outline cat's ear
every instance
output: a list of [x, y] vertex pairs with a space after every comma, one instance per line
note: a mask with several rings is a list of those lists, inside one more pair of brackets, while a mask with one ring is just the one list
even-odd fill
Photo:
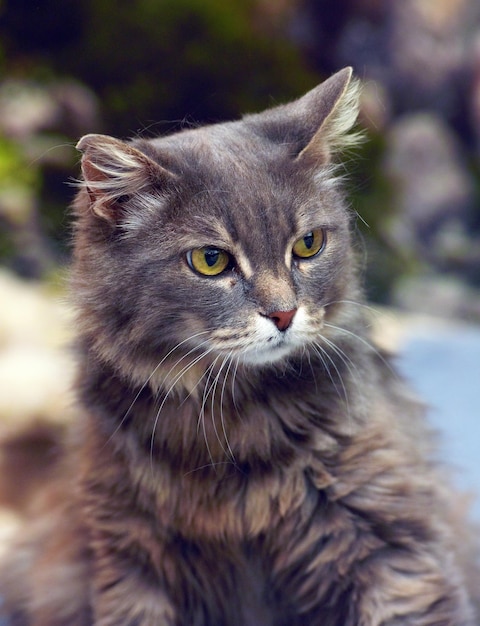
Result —
[[263, 133], [275, 142], [290, 145], [293, 156], [306, 162], [327, 164], [337, 152], [358, 142], [362, 134], [349, 132], [354, 125], [358, 116], [360, 87], [359, 81], [352, 78], [352, 68], [348, 67], [338, 72], [300, 98], [288, 104], [279, 106], [257, 116], [251, 116], [251, 120], [262, 128]]
[[110, 222], [118, 221], [122, 201], [127, 197], [147, 191], [148, 189], [161, 188], [168, 184], [174, 179], [175, 175], [165, 169], [142, 152], [129, 144], [109, 136], [96, 134], [85, 135], [78, 143], [76, 148], [83, 153], [81, 164], [83, 176], [82, 186], [87, 190], [90, 203], [90, 208], [96, 215]]
[[352, 68], [345, 68], [304, 96], [305, 104], [311, 111], [310, 115], [318, 126], [311, 139], [298, 155], [298, 159], [329, 162], [336, 152], [356, 144], [361, 138], [361, 133], [349, 133], [357, 120], [359, 108], [360, 84], [358, 80], [352, 80]]

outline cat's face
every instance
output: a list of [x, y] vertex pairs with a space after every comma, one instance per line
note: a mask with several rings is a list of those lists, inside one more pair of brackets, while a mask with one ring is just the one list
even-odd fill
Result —
[[[84, 202], [91, 202], [88, 220], [81, 216], [77, 228], [77, 290], [92, 339], [101, 355], [141, 380], [162, 363], [167, 363], [180, 378], [183, 368], [195, 361], [224, 364], [234, 361], [255, 367], [281, 362], [293, 354], [302, 354], [317, 343], [341, 301], [351, 297], [352, 274], [348, 216], [326, 158], [321, 167], [311, 165], [311, 153], [299, 159], [302, 147], [290, 141], [272, 141], [258, 125], [261, 116], [253, 116], [244, 121], [192, 130], [154, 141], [138, 140], [128, 145], [104, 138], [103, 152], [83, 167], [88, 186], [81, 193], [77, 205], [84, 214]], [[128, 165], [136, 167], [134, 176], [122, 173]], [[116, 175], [116, 195], [107, 186]], [[142, 171], [146, 178], [140, 185]]]

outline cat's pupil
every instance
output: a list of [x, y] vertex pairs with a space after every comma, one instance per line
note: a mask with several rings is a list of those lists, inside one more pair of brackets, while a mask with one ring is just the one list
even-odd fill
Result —
[[315, 233], [311, 232], [306, 235], [305, 236], [303, 240], [305, 245], [307, 249], [311, 249], [314, 243], [314, 234]]
[[209, 249], [204, 252], [205, 261], [209, 267], [211, 267], [215, 266], [219, 259], [220, 253], [218, 250], [213, 249]]

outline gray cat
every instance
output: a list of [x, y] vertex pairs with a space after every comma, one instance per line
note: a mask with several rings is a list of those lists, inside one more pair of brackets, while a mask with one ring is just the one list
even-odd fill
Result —
[[61, 462], [60, 475], [45, 518], [19, 544], [6, 570], [5, 601], [13, 625], [48, 626], [465, 626], [474, 624], [456, 517], [449, 508], [453, 500], [431, 460], [422, 411], [369, 339], [352, 238], [352, 216], [344, 201], [335, 157], [358, 137], [349, 132], [357, 118], [359, 88], [346, 68], [295, 102], [235, 121], [188, 130], [154, 140], [137, 139], [127, 142], [95, 134], [81, 139], [83, 182], [75, 203], [75, 245], [72, 289], [77, 309], [80, 362], [79, 393], [85, 420], [76, 426], [72, 447]]

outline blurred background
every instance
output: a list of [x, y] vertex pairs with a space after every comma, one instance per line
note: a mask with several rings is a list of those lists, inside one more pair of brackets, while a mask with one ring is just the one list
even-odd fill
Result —
[[[69, 395], [72, 367], [66, 348], [70, 336], [68, 307], [64, 302], [64, 277], [70, 254], [69, 205], [73, 195], [72, 183], [79, 174], [79, 157], [74, 147], [82, 133], [99, 132], [126, 138], [133, 135], [154, 136], [197, 123], [222, 121], [298, 97], [344, 65], [351, 65], [363, 83], [360, 123], [367, 130], [367, 141], [346, 164], [351, 205], [358, 214], [357, 227], [368, 295], [376, 307], [390, 306], [401, 312], [380, 322], [381, 341], [401, 351], [400, 367], [433, 406], [432, 417], [446, 433], [454, 463], [468, 465], [467, 487], [474, 489], [480, 482], [480, 431], [478, 411], [480, 400], [480, 7], [478, 0], [157, 0], [0, 0], [0, 437], [8, 441], [21, 425], [63, 424], [76, 412]], [[3, 462], [0, 455], [0, 492]]]
[[26, 280], [50, 279], [69, 257], [69, 205], [73, 192], [68, 183], [78, 175], [78, 155], [73, 147], [82, 133], [101, 132], [124, 138], [137, 134], [152, 136], [196, 123], [221, 121], [295, 98], [345, 65], [352, 65], [364, 83], [361, 122], [368, 130], [368, 140], [349, 167], [350, 196], [368, 252], [365, 262], [369, 295], [374, 301], [480, 321], [480, 6], [477, 0], [252, 0], [68, 0], [0, 0], [0, 264]]

